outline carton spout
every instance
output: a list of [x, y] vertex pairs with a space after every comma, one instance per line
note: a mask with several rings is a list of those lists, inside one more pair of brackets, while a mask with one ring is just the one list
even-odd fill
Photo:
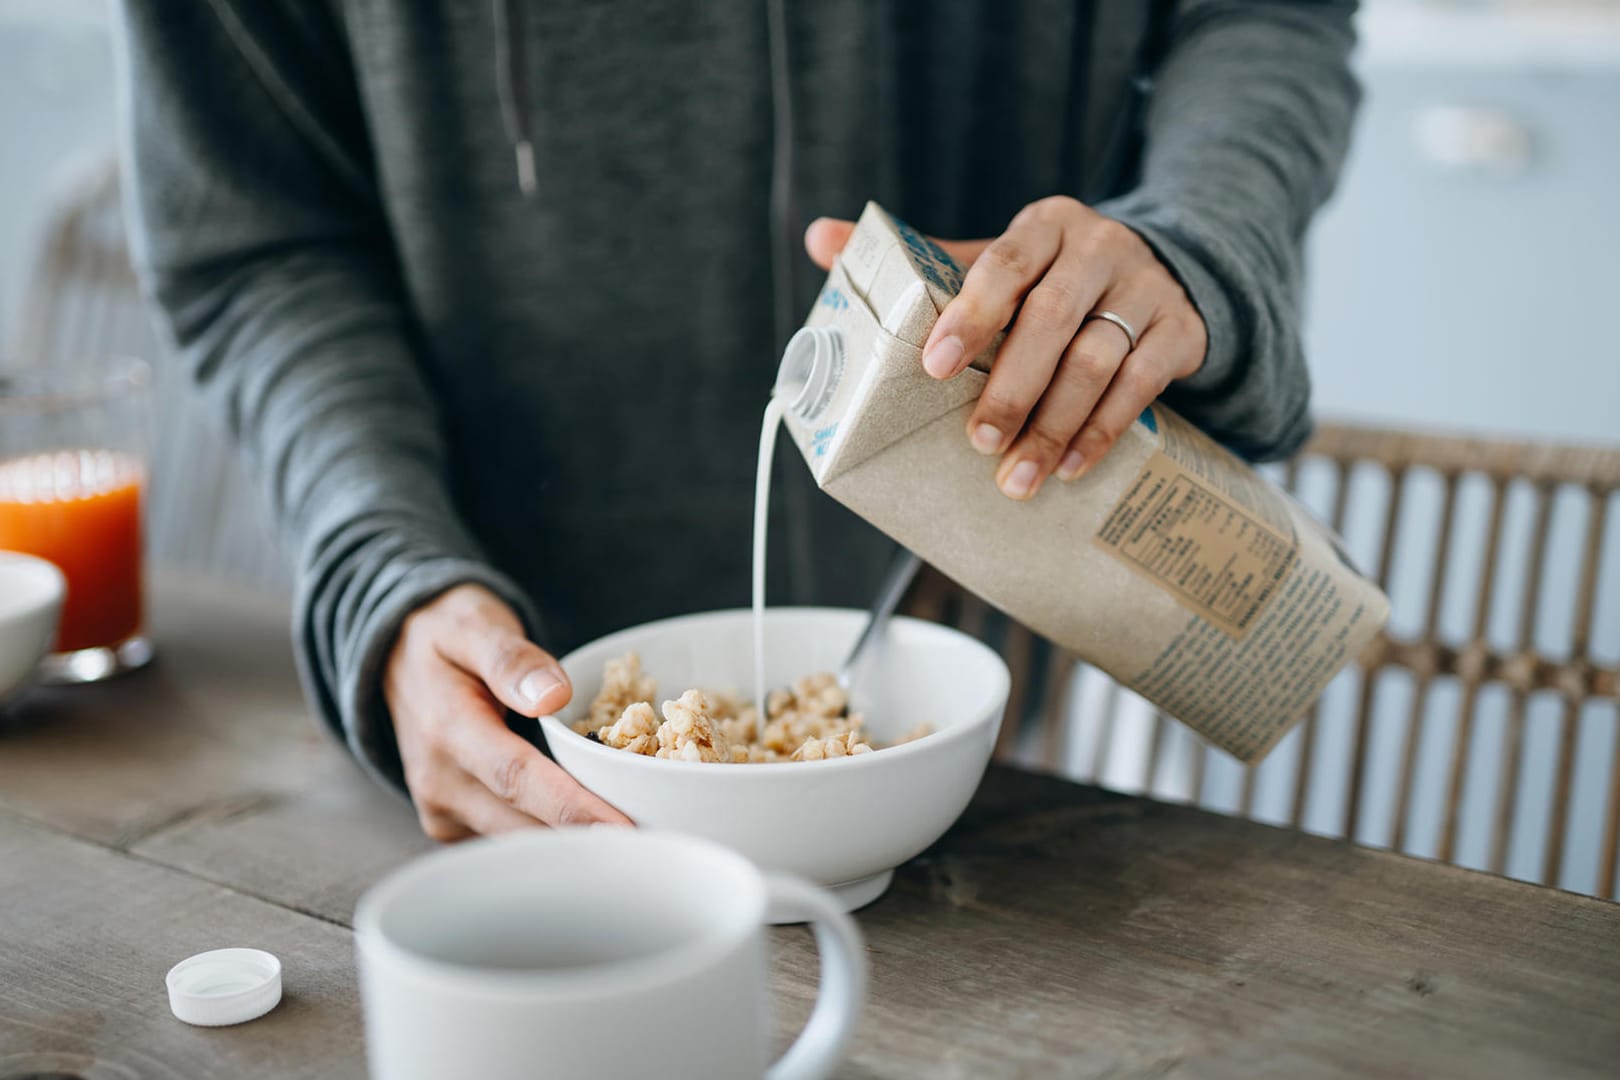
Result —
[[[951, 380], [934, 380], [922, 369], [920, 348], [938, 318], [938, 304], [949, 301], [943, 286], [961, 278], [945, 253], [928, 249], [924, 239], [869, 204], [844, 250], [837, 257], [804, 325], [786, 345], [772, 395], [818, 484], [825, 488], [870, 458], [975, 399], [987, 376], [972, 369]], [[929, 288], [933, 278], [943, 283], [938, 297]]]
[[806, 326], [795, 333], [786, 346], [773, 394], [782, 400], [787, 411], [805, 421], [813, 421], [824, 412], [834, 396], [845, 369], [844, 334], [833, 326]]

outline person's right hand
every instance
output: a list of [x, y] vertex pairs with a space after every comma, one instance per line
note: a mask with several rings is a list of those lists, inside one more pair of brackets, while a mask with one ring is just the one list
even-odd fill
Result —
[[594, 794], [506, 726], [504, 708], [534, 718], [565, 706], [573, 693], [566, 675], [553, 658], [526, 639], [519, 618], [501, 599], [478, 585], [461, 585], [445, 592], [407, 616], [385, 666], [383, 690], [391, 714], [406, 778], [425, 834], [443, 842], [526, 827], [600, 822], [629, 825], [631, 820]]

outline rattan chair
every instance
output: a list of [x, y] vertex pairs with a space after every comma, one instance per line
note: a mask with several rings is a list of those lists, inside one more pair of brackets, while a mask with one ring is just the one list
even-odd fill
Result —
[[259, 498], [190, 396], [185, 375], [165, 357], [140, 297], [125, 238], [116, 164], [105, 158], [66, 184], [45, 230], [38, 258], [28, 279], [17, 331], [1, 358], [8, 365], [70, 369], [110, 356], [135, 356], [151, 363], [153, 411], [149, 496], [146, 519], [148, 553], [155, 563], [205, 572], [259, 590], [283, 591], [289, 578], [271, 537]]
[[[997, 750], [1003, 758], [1162, 797], [1180, 797], [1241, 814], [1614, 899], [1620, 827], [1620, 531], [1608, 527], [1620, 487], [1620, 447], [1584, 447], [1420, 434], [1330, 423], [1276, 477], [1336, 528], [1391, 595], [1394, 613], [1390, 626], [1267, 762], [1246, 770], [1118, 688], [1087, 698], [1094, 715], [1076, 714], [1072, 681], [1097, 674], [932, 572], [917, 583], [908, 609], [978, 634], [1000, 649], [1015, 674], [1013, 694]], [[1146, 718], [1132, 775], [1120, 775], [1116, 751], [1133, 698]], [[1237, 780], [1223, 796], [1211, 791], [1206, 776], [1217, 768]], [[1571, 823], [1602, 828], [1573, 853]], [[1324, 747], [1325, 709], [1337, 704], [1336, 741]], [[1535, 777], [1525, 770], [1527, 746], [1540, 750]], [[1079, 731], [1089, 731], [1086, 752], [1076, 757], [1072, 744]], [[1397, 683], [1407, 701], [1389, 705], [1389, 684]]]

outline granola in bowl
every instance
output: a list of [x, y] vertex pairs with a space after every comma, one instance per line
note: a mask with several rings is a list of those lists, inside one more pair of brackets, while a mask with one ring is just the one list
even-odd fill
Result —
[[[850, 712], [848, 697], [830, 672], [811, 673], [768, 695], [763, 723], [755, 706], [730, 693], [692, 688], [654, 710], [656, 683], [642, 671], [639, 655], [630, 653], [605, 662], [601, 688], [589, 707], [587, 717], [572, 724], [573, 731], [606, 746], [656, 758], [721, 763], [762, 763], [823, 760], [869, 753], [878, 749], [865, 730], [863, 716]], [[894, 745], [928, 735], [929, 725], [919, 725]]]

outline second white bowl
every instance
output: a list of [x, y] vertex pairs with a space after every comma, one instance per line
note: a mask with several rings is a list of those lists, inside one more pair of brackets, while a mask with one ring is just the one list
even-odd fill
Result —
[[0, 702], [27, 682], [53, 643], [65, 595], [65, 576], [54, 564], [34, 556], [0, 550]]

